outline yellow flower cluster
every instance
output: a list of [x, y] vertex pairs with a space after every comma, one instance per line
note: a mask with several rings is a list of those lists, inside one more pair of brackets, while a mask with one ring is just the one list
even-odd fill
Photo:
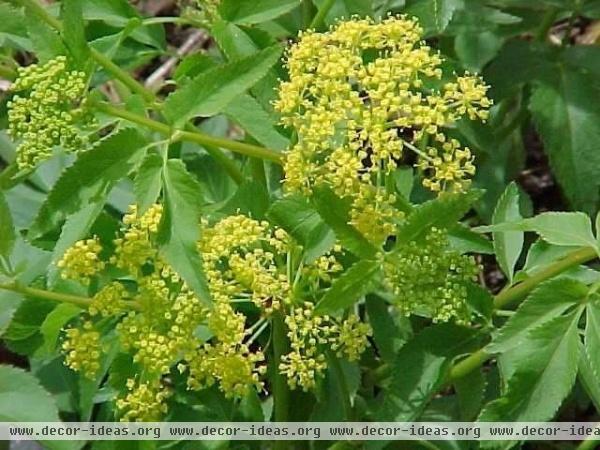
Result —
[[474, 173], [469, 149], [460, 147], [456, 141], [447, 141], [442, 129], [465, 115], [472, 119], [486, 120], [491, 101], [486, 97], [487, 88], [479, 77], [467, 74], [441, 86], [442, 58], [422, 41], [422, 30], [415, 20], [402, 16], [387, 18], [381, 21], [354, 18], [337, 24], [324, 34], [308, 31], [301, 34], [298, 42], [290, 48], [287, 57], [289, 80], [281, 83], [275, 107], [282, 115], [282, 123], [296, 131], [299, 141], [287, 152], [285, 164], [285, 185], [288, 190], [310, 194], [316, 184], [327, 184], [340, 196], [353, 201], [352, 222], [372, 242], [380, 242], [391, 233], [400, 214], [394, 207], [395, 197], [386, 190], [386, 178], [396, 169], [405, 148], [416, 152], [427, 179], [426, 186], [433, 190], [464, 190], [468, 185], [467, 177]]
[[85, 284], [89, 284], [90, 278], [98, 274], [105, 267], [105, 263], [101, 260], [99, 255], [102, 248], [98, 239], [96, 237], [76, 242], [73, 246], [68, 249], [57, 265], [61, 272], [62, 279], [72, 279], [77, 280]]
[[62, 344], [62, 348], [66, 356], [65, 360], [65, 364], [73, 370], [80, 372], [85, 376], [92, 379], [95, 378], [100, 368], [101, 347], [100, 338], [100, 333], [94, 329], [93, 323], [89, 321], [85, 321], [81, 329], [77, 328], [71, 328], [66, 330], [66, 338]]
[[453, 320], [458, 323], [466, 324], [470, 322], [471, 312], [467, 302], [467, 285], [475, 280], [480, 269], [472, 257], [462, 255], [458, 252], [450, 249], [446, 232], [433, 227], [422, 242], [412, 242], [400, 245], [387, 255], [384, 265], [384, 272], [387, 285], [396, 297], [395, 304], [404, 315], [421, 314], [432, 318], [434, 322], [445, 322]]
[[92, 299], [92, 301], [88, 309], [90, 316], [94, 316], [99, 315], [103, 317], [117, 316], [124, 311], [125, 306], [124, 301], [129, 298], [129, 295], [123, 284], [116, 282], [111, 282], [111, 283], [102, 288]]
[[268, 313], [280, 309], [282, 304], [289, 301], [290, 286], [285, 271], [280, 268], [285, 266], [283, 260], [277, 261], [278, 257], [287, 252], [289, 245], [289, 236], [281, 229], [270, 230], [267, 222], [260, 222], [242, 215], [228, 216], [212, 227], [207, 227], [199, 244], [199, 249], [202, 255], [204, 270], [215, 302], [226, 301], [233, 299], [249, 299], [257, 306], [263, 309]]
[[128, 392], [124, 398], [120, 398], [116, 401], [116, 405], [121, 417], [122, 421], [149, 422], [153, 422], [160, 421], [162, 417], [167, 411], [167, 406], [166, 401], [170, 395], [170, 391], [163, 386], [161, 382], [157, 380], [150, 382], [141, 382], [137, 383], [134, 379], [128, 379], [127, 384]]
[[285, 317], [285, 322], [289, 330], [288, 334], [291, 350], [288, 354], [282, 356], [279, 368], [280, 372], [287, 376], [289, 386], [293, 389], [299, 386], [306, 391], [314, 388], [317, 380], [327, 368], [327, 359], [325, 353], [328, 348], [334, 351], [338, 357], [345, 356], [352, 361], [358, 359], [368, 344], [367, 337], [372, 333], [368, 324], [362, 323], [356, 315], [350, 315], [346, 320], [339, 320], [326, 315], [320, 316], [314, 313], [314, 304], [306, 301], [302, 307], [295, 308]]
[[87, 138], [80, 133], [76, 125], [81, 124], [89, 125], [91, 121], [84, 97], [87, 89], [86, 73], [69, 69], [67, 59], [62, 55], [42, 65], [35, 64], [18, 69], [18, 77], [11, 87], [11, 91], [16, 93], [8, 104], [8, 112], [9, 132], [12, 137], [21, 141], [17, 148], [17, 164], [20, 169], [30, 169], [51, 156], [53, 147], [61, 146], [68, 151], [75, 151], [87, 145]]

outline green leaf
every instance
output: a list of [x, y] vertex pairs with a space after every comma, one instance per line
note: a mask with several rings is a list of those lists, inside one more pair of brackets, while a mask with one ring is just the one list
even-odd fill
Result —
[[21, 49], [31, 50], [31, 48], [26, 27], [29, 21], [25, 17], [21, 9], [14, 8], [14, 7], [6, 2], [0, 3], [0, 15], [4, 20], [0, 21], [0, 45], [9, 47], [12, 46], [16, 46]]
[[177, 90], [166, 99], [164, 106], [164, 114], [171, 123], [181, 124], [193, 117], [210, 117], [221, 112], [236, 98], [250, 88], [266, 75], [270, 68], [278, 62], [282, 50], [278, 45], [261, 51], [255, 54], [206, 71], [195, 78], [183, 87]]
[[487, 30], [480, 32], [463, 32], [457, 35], [455, 39], [454, 45], [456, 53], [466, 69], [477, 73], [481, 71], [485, 65], [489, 62], [496, 56], [503, 44], [504, 40], [499, 34], [492, 31]]
[[235, 122], [257, 141], [261, 144], [269, 148], [282, 151], [288, 148], [289, 143], [289, 139], [282, 135], [275, 127], [272, 118], [265, 110], [252, 96], [246, 94], [240, 96], [232, 101], [224, 110], [225, 115], [231, 120]]
[[533, 231], [540, 235], [542, 239], [551, 244], [559, 246], [589, 247], [597, 249], [597, 241], [593, 234], [590, 217], [584, 213], [578, 212], [546, 212], [538, 215], [532, 218], [526, 219], [516, 222], [499, 224], [490, 226], [478, 227], [476, 231], [483, 232], [524, 231]]
[[487, 347], [486, 350], [492, 353], [501, 353], [514, 348], [525, 341], [529, 331], [539, 327], [577, 305], [587, 295], [588, 287], [577, 281], [569, 279], [553, 279], [538, 286], [519, 307], [516, 312], [506, 323]]
[[553, 418], [564, 399], [571, 390], [576, 378], [579, 359], [579, 337], [577, 324], [582, 312], [582, 307], [568, 315], [557, 317], [530, 331], [522, 344], [511, 351], [510, 356], [514, 370], [507, 383], [506, 392], [499, 398], [487, 404], [478, 420], [483, 421], [546, 421]]
[[140, 213], [144, 212], [154, 204], [158, 198], [160, 194], [162, 186], [162, 182], [163, 158], [159, 155], [155, 153], [150, 153], [145, 158], [139, 168], [134, 181], [134, 191], [137, 203]]
[[35, 239], [56, 228], [67, 216], [76, 212], [95, 199], [101, 197], [113, 187], [119, 180], [127, 175], [140, 155], [140, 149], [145, 143], [142, 137], [134, 129], [126, 129], [109, 136], [100, 141], [94, 148], [81, 154], [74, 164], [65, 170], [48, 195], [29, 231], [29, 238]]
[[[521, 231], [512, 231], [508, 232], [499, 232], [493, 233], [493, 240], [495, 253], [500, 267], [508, 278], [510, 283], [512, 283], [515, 265], [521, 253], [524, 241], [524, 233]], [[519, 189], [515, 183], [511, 182], [503, 194], [498, 201], [492, 219], [493, 224], [508, 222], [513, 222], [522, 219], [519, 206]]]
[[366, 305], [367, 313], [373, 333], [373, 339], [376, 345], [377, 351], [386, 362], [393, 362], [399, 349], [412, 337], [412, 330], [410, 322], [408, 318], [400, 314], [393, 315], [396, 311], [392, 306], [388, 305], [386, 301], [379, 297], [374, 295], [368, 295], [366, 299]]
[[442, 385], [450, 368], [454, 358], [476, 348], [479, 340], [476, 331], [450, 324], [442, 324], [428, 327], [401, 348], [392, 367], [392, 375], [389, 386], [384, 391], [384, 398], [380, 410], [377, 415], [377, 420], [394, 421], [412, 421], [417, 418]]
[[597, 373], [592, 369], [590, 359], [585, 350], [583, 344], [580, 344], [579, 378], [580, 381], [584, 389], [590, 398], [596, 410], [600, 410], [600, 378]]
[[0, 190], [0, 257], [7, 259], [9, 258], [14, 246], [16, 238], [16, 234], [11, 213], [7, 203], [2, 192]]
[[[60, 422], [56, 405], [50, 394], [42, 388], [38, 381], [32, 374], [28, 373], [21, 369], [4, 365], [0, 365], [0, 421], [25, 422], [41, 422], [45, 421], [54, 422]], [[55, 449], [59, 445], [54, 445]]]
[[600, 95], [600, 86], [594, 77], [559, 66], [556, 79], [538, 86], [533, 90], [529, 106], [538, 131], [541, 136], [553, 170], [566, 196], [575, 208], [589, 212], [595, 210], [599, 199], [600, 169], [600, 130], [597, 125], [600, 121], [600, 104], [589, 100]]
[[377, 261], [362, 260], [357, 262], [348, 269], [338, 278], [334, 282], [317, 305], [315, 311], [320, 314], [333, 313], [351, 306], [361, 297], [367, 294], [373, 287], [373, 283], [380, 271], [381, 263]]
[[481, 369], [476, 369], [465, 376], [460, 378], [454, 382], [454, 386], [457, 393], [460, 416], [460, 421], [473, 421], [479, 413], [483, 404], [485, 392], [486, 382]]
[[305, 198], [299, 195], [290, 195], [274, 202], [267, 214], [270, 221], [284, 229], [287, 232], [299, 243], [303, 246], [305, 258], [309, 262], [313, 261], [331, 249], [335, 242], [335, 235], [331, 228], [326, 224], [315, 209], [313, 209]]
[[409, 0], [407, 3], [406, 13], [419, 19], [419, 23], [423, 28], [426, 35], [439, 34], [444, 31], [450, 22], [455, 12], [463, 7], [463, 0]]
[[493, 243], [485, 237], [480, 234], [473, 231], [466, 226], [459, 223], [457, 226], [449, 230], [448, 237], [451, 247], [461, 253], [495, 254], [494, 253]]
[[300, 5], [300, 0], [223, 0], [219, 6], [219, 11], [222, 18], [235, 23], [249, 25], [256, 24], [274, 19], [290, 11]]
[[40, 327], [40, 331], [45, 340], [35, 356], [49, 356], [56, 350], [56, 346], [61, 332], [66, 323], [83, 312], [81, 308], [75, 305], [67, 303], [60, 304], [49, 313]]
[[235, 193], [225, 204], [220, 210], [220, 212], [231, 215], [238, 214], [242, 214], [247, 215], [258, 220], [263, 220], [269, 207], [269, 194], [264, 185], [256, 181], [249, 180], [243, 182], [238, 188]]
[[584, 349], [587, 355], [588, 360], [592, 369], [596, 374], [600, 374], [600, 303], [599, 305], [597, 295], [593, 299], [588, 305], [586, 309], [586, 313], [585, 344]]
[[314, 189], [313, 203], [322, 218], [333, 230], [337, 238], [342, 244], [347, 249], [361, 258], [368, 259], [373, 257], [377, 251], [373, 245], [355, 228], [349, 224], [349, 211], [350, 207], [347, 201], [342, 200], [338, 197], [328, 187], [318, 187]]
[[420, 205], [408, 216], [406, 220], [399, 228], [397, 234], [397, 238], [398, 242], [409, 242], [423, 238], [433, 227], [441, 229], [446, 229], [455, 227], [457, 222], [468, 212], [472, 205], [481, 195], [481, 191], [470, 191], [466, 193], [447, 193], [433, 200], [428, 201]]
[[85, 34], [85, 26], [83, 18], [82, 0], [63, 0], [61, 3], [61, 18], [63, 23], [62, 32], [63, 38], [73, 58], [79, 67], [84, 67], [89, 61], [89, 50]]
[[200, 186], [193, 176], [187, 171], [184, 164], [179, 160], [167, 160], [163, 174], [165, 208], [159, 232], [159, 238], [165, 258], [182, 277], [204, 303], [210, 304], [210, 296], [206, 280], [203, 273], [201, 259], [196, 246], [198, 235], [200, 215], [201, 193]]
[[67, 51], [62, 39], [58, 33], [46, 23], [38, 19], [38, 17], [30, 11], [26, 10], [27, 19], [26, 26], [29, 37], [33, 46], [36, 56], [40, 62], [45, 62], [60, 55], [65, 55]]

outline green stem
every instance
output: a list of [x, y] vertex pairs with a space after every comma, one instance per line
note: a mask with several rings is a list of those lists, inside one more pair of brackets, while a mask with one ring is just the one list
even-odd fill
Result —
[[556, 8], [550, 8], [545, 14], [542, 19], [542, 21], [535, 35], [535, 39], [542, 42], [546, 40], [549, 31], [552, 26], [556, 20], [556, 19], [560, 11]]
[[86, 308], [92, 303], [90, 298], [59, 293], [23, 286], [17, 283], [9, 283], [7, 284], [0, 284], [0, 289], [10, 291], [37, 298], [59, 302], [65, 303], [69, 303]]
[[[571, 253], [564, 258], [550, 265], [524, 281], [498, 294], [494, 299], [494, 309], [496, 310], [516, 301], [521, 300], [530, 292], [541, 283], [571, 268], [592, 260], [596, 258], [597, 254], [595, 250], [591, 248], [582, 248]], [[494, 356], [486, 352], [483, 347], [469, 356], [455, 364], [452, 368], [449, 375], [450, 382], [466, 375], [472, 371], [480, 367], [489, 359]]]
[[282, 160], [280, 152], [270, 149], [250, 144], [212, 136], [196, 131], [179, 131], [174, 129], [168, 125], [163, 123], [114, 106], [107, 103], [98, 102], [93, 105], [96, 109], [107, 114], [127, 120], [163, 134], [169, 136], [176, 134], [177, 139], [200, 144], [204, 146], [209, 146], [227, 149], [240, 154], [252, 157], [260, 158], [281, 164]]
[[498, 294], [494, 300], [494, 309], [499, 309], [511, 303], [523, 298], [539, 284], [571, 268], [592, 260], [596, 258], [598, 253], [592, 248], [582, 248], [569, 254], [564, 258], [552, 264], [520, 283]]
[[[274, 363], [274, 418], [276, 422], [286, 422], [289, 416], [289, 399], [290, 393], [285, 376], [279, 373], [279, 366], [283, 355], [287, 352], [288, 346], [287, 342], [286, 329], [283, 317], [279, 312], [273, 316], [272, 322]], [[275, 449], [285, 449], [286, 445], [285, 441], [277, 441], [273, 444]]]
[[147, 88], [128, 73], [112, 62], [112, 60], [100, 52], [90, 47], [90, 53], [93, 59], [107, 71], [120, 81], [132, 91], [138, 94], [148, 102], [152, 102], [156, 100], [156, 97], [153, 91]]
[[310, 24], [310, 29], [317, 29], [322, 25], [325, 18], [333, 6], [336, 0], [325, 0]]

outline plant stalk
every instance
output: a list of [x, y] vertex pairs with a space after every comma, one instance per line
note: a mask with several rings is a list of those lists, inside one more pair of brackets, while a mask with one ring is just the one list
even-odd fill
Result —
[[[494, 310], [499, 309], [509, 304], [522, 299], [538, 285], [543, 282], [571, 268], [597, 258], [597, 254], [594, 249], [586, 247], [575, 251], [571, 253], [564, 258], [550, 265], [545, 269], [541, 271], [522, 282], [498, 294], [494, 299]], [[449, 376], [450, 381], [458, 379], [466, 375], [472, 371], [480, 367], [489, 359], [493, 356], [481, 348], [466, 358], [460, 361], [453, 366], [450, 371]]]
[[196, 131], [186, 131], [176, 130], [166, 124], [114, 106], [110, 104], [102, 102], [94, 103], [95, 108], [104, 113], [127, 120], [168, 136], [176, 135], [178, 139], [190, 142], [194, 142], [201, 145], [227, 149], [240, 154], [247, 156], [264, 159], [281, 164], [282, 160], [281, 153], [274, 150], [250, 144], [212, 136]]
[[[274, 382], [273, 386], [274, 402], [274, 418], [276, 422], [287, 422], [289, 415], [289, 402], [290, 392], [285, 377], [279, 373], [279, 365], [283, 356], [287, 351], [288, 346], [284, 320], [281, 313], [276, 313], [272, 320], [272, 336], [274, 359]], [[274, 441], [274, 450], [283, 450], [287, 448], [286, 441]]]

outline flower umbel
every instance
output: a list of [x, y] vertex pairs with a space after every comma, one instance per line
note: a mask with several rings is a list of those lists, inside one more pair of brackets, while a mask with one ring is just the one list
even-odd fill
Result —
[[9, 133], [12, 137], [21, 141], [17, 148], [17, 162], [19, 169], [30, 169], [51, 156], [53, 147], [60, 146], [67, 151], [78, 151], [87, 145], [88, 139], [78, 130], [78, 125], [89, 125], [91, 121], [84, 97], [87, 89], [87, 75], [83, 72], [70, 69], [66, 57], [60, 56], [41, 65], [35, 64], [18, 69], [18, 77], [11, 87], [11, 91], [16, 93], [8, 104]]

